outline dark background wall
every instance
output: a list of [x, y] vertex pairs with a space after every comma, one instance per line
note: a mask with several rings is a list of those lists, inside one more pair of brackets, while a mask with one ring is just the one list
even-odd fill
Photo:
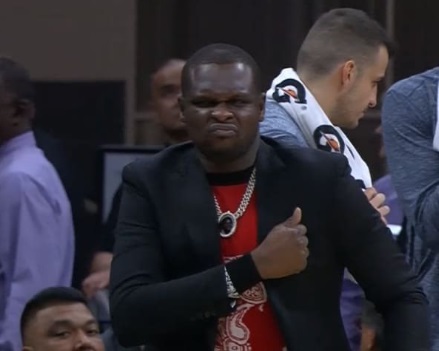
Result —
[[320, 14], [332, 8], [353, 6], [364, 10], [376, 17], [384, 24], [385, 18], [385, 1], [307, 0], [237, 0], [218, 1], [214, 0], [161, 0], [159, 1], [137, 1], [137, 53], [136, 57], [137, 81], [137, 101], [140, 108], [144, 107], [147, 94], [147, 81], [152, 69], [169, 56], [187, 57], [196, 50], [204, 45], [215, 42], [224, 42], [238, 45], [254, 56], [262, 69], [263, 76], [266, 87], [282, 67], [295, 65], [295, 58], [301, 43], [312, 24]]
[[[169, 56], [186, 57], [202, 46], [214, 42], [226, 42], [240, 46], [254, 56], [262, 70], [264, 83], [267, 88], [282, 67], [295, 66], [295, 59], [300, 45], [313, 22], [325, 11], [338, 7], [355, 7], [365, 11], [377, 19], [381, 24], [386, 25], [387, 1], [379, 0], [360, 1], [356, 0], [256, 0], [227, 1], [205, 0], [201, 1], [193, 0], [161, 0], [159, 1], [137, 1], [137, 19], [136, 72], [136, 107], [141, 110], [147, 108], [148, 80], [152, 69]], [[348, 132], [370, 166], [375, 179], [384, 173], [383, 162], [377, 157], [380, 139], [374, 132], [379, 124], [379, 114], [371, 113], [356, 131]]]
[[400, 0], [394, 0], [397, 4], [395, 7], [395, 14], [394, 18], [395, 24], [395, 37], [399, 46], [398, 54], [395, 59], [395, 80], [399, 80], [422, 71], [439, 65], [439, 47], [436, 42], [437, 35], [439, 32], [439, 23], [438, 19], [439, 7], [439, 1], [431, 0], [418, 1]]

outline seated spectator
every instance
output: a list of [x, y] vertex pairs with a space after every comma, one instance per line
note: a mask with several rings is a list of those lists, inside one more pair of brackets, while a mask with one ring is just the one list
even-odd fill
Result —
[[100, 336], [98, 323], [88, 306], [85, 296], [79, 291], [73, 288], [53, 287], [44, 290], [35, 295], [26, 305], [21, 318], [21, 332], [24, 351], [74, 351], [78, 350], [97, 351], [133, 351], [140, 350], [140, 348], [133, 348], [127, 349], [120, 346], [110, 329]]
[[[23, 347], [23, 351], [73, 351], [77, 350], [104, 351], [104, 345], [100, 337], [98, 324], [87, 306], [86, 300], [82, 293], [73, 288], [59, 287], [55, 287], [45, 289], [34, 296], [26, 305], [21, 317], [21, 331]], [[106, 351], [114, 350], [110, 348]]]

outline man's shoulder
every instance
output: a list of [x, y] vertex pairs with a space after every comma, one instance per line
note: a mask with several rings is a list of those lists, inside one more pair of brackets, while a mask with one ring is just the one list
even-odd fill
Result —
[[291, 118], [285, 109], [277, 102], [267, 99], [266, 101], [264, 113], [264, 119], [260, 125], [260, 130], [261, 134], [282, 141], [291, 145], [307, 146], [307, 143], [300, 128], [295, 120]]
[[[261, 136], [262, 143], [278, 156], [287, 167], [297, 171], [312, 172], [320, 171], [323, 175], [327, 170], [332, 172], [334, 168], [347, 165], [347, 161], [343, 155], [328, 152], [306, 147], [292, 146], [277, 140], [270, 137]], [[196, 161], [196, 157], [194, 145], [190, 142], [172, 146], [148, 158], [136, 160], [125, 168], [124, 173], [129, 173], [152, 179], [163, 178], [164, 174], [173, 170], [178, 170], [179, 165]]]
[[347, 161], [344, 155], [315, 149], [308, 147], [293, 147], [286, 144], [267, 137], [262, 137], [262, 140], [271, 147], [287, 166], [303, 170], [307, 172], [312, 171], [319, 171], [325, 173], [326, 170], [332, 172], [335, 168], [342, 167], [346, 167]]
[[386, 124], [393, 123], [409, 123], [422, 131], [424, 127], [427, 132], [431, 129], [431, 122], [434, 126], [436, 122], [436, 111], [438, 91], [439, 73], [439, 67], [412, 76], [397, 82], [388, 90], [384, 99], [382, 112], [383, 116], [384, 131], [386, 131]]
[[425, 93], [431, 90], [432, 92], [436, 90], [438, 85], [439, 77], [439, 67], [437, 67], [418, 74], [416, 74], [401, 80], [393, 84], [388, 90], [388, 94], [396, 93], [402, 95], [403, 97], [410, 98], [411, 100], [419, 98], [423, 99], [427, 99], [429, 95]]
[[130, 172], [139, 173], [145, 175], [156, 175], [170, 170], [175, 167], [178, 163], [182, 161], [184, 157], [194, 153], [194, 146], [190, 141], [185, 143], [170, 146], [155, 154], [145, 158], [141, 158], [129, 164], [124, 168], [124, 172]]
[[41, 171], [51, 167], [50, 162], [46, 159], [41, 151], [37, 148], [28, 150], [24, 153], [15, 153], [10, 161], [6, 165], [0, 174], [0, 179], [3, 184], [7, 183], [13, 185], [17, 185], [29, 183], [36, 181]]
[[28, 147], [13, 153], [9, 157], [9, 161], [7, 161], [7, 171], [10, 172], [25, 173], [31, 176], [38, 173], [41, 169], [52, 168], [52, 164], [50, 162], [46, 157], [44, 153], [40, 148], [35, 146], [31, 147]]
[[274, 117], [283, 116], [288, 117], [288, 113], [287, 112], [280, 104], [275, 101], [270, 99], [266, 99], [265, 102], [264, 112], [266, 117]]
[[36, 147], [28, 148], [22, 152], [13, 153], [11, 160], [7, 160], [5, 168], [0, 173], [0, 182], [3, 186], [4, 191], [15, 193], [21, 192], [23, 196], [30, 198], [36, 194], [41, 194], [44, 198], [60, 201], [67, 206], [69, 200], [66, 196], [64, 187], [57, 172], [52, 164], [47, 159], [41, 149]]
[[6, 172], [2, 172], [0, 175], [0, 196], [9, 200], [3, 203], [10, 208], [14, 208], [20, 204], [24, 198], [26, 198], [33, 202], [36, 192], [41, 191], [41, 190], [35, 177], [31, 173], [19, 169], [17, 169]]
[[20, 170], [16, 169], [0, 173], [0, 183], [2, 184], [2, 188], [6, 190], [6, 189], [10, 190], [15, 189], [15, 190], [19, 189], [23, 189], [25, 187], [29, 184], [33, 183], [35, 180], [32, 175], [27, 172]]

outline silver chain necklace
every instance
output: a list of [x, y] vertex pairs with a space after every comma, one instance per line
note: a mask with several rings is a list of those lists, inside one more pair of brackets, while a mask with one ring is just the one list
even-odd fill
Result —
[[237, 220], [243, 215], [246, 210], [248, 206], [255, 187], [256, 181], [256, 168], [254, 168], [252, 172], [245, 192], [243, 196], [239, 206], [235, 213], [231, 213], [230, 211], [222, 212], [217, 199], [214, 194], [214, 200], [217, 214], [218, 218], [218, 223], [220, 231], [220, 236], [223, 238], [228, 238], [232, 236], [235, 232], [237, 228]]

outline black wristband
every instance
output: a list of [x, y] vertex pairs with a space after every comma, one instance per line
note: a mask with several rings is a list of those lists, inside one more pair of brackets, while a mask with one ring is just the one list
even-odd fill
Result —
[[250, 288], [258, 283], [262, 280], [252, 258], [250, 254], [247, 254], [226, 264], [226, 268], [234, 287], [239, 294]]

